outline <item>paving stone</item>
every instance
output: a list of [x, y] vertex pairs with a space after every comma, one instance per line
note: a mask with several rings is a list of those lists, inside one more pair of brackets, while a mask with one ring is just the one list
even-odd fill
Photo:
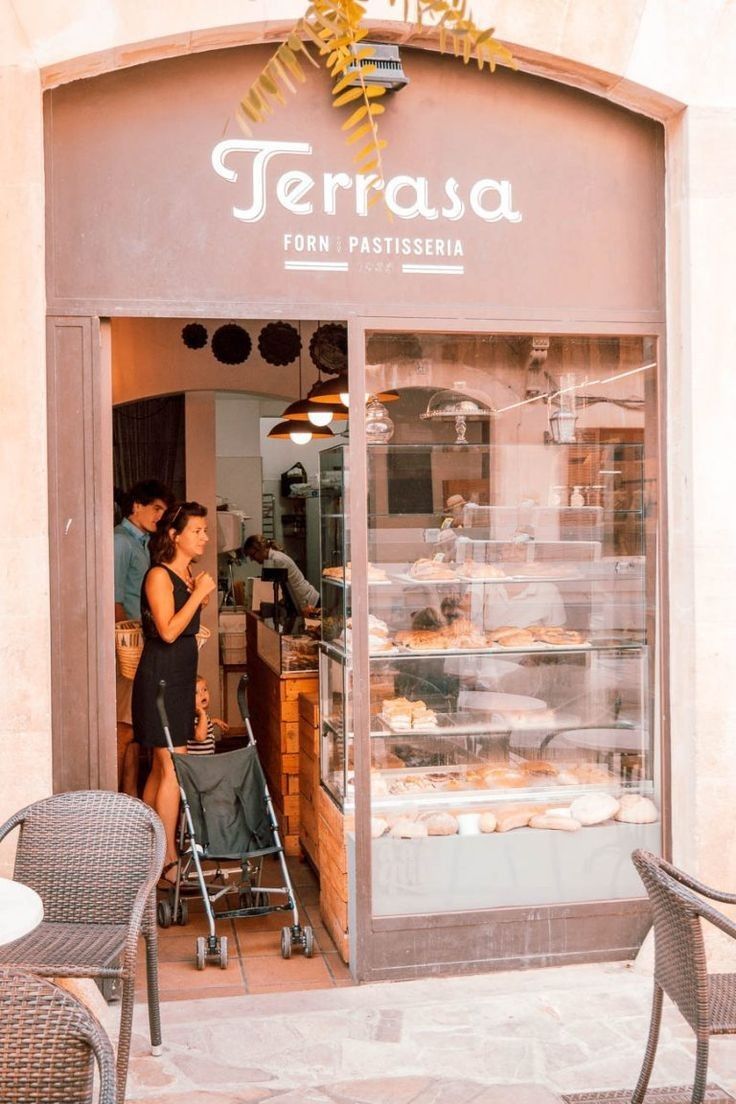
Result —
[[269, 1098], [269, 1104], [334, 1104], [334, 1099], [327, 1096], [320, 1089], [314, 1088], [300, 1088], [295, 1090], [290, 1090], [282, 1094], [278, 1093]]
[[177, 1091], [172, 1093], [140, 1096], [131, 1096], [126, 1094], [126, 1104], [260, 1104], [271, 1099], [273, 1094], [268, 1090], [257, 1088], [245, 1088], [232, 1092], [223, 1092]]
[[[228, 1084], [250, 1084], [274, 1080], [274, 1074], [265, 1070], [245, 1065], [231, 1064], [213, 1060], [209, 1054], [178, 1054], [175, 1059], [177, 1068], [189, 1078], [196, 1086], [204, 1088], [209, 1085]], [[247, 1046], [244, 1042], [239, 1049], [247, 1060]]]
[[150, 1056], [146, 1058], [135, 1057], [131, 1059], [129, 1065], [129, 1078], [140, 1088], [146, 1087], [161, 1088], [174, 1085], [177, 1080], [177, 1071], [172, 1071], [162, 1064], [161, 1060]]
[[429, 1078], [419, 1077], [399, 1077], [397, 1078], [383, 1078], [360, 1081], [339, 1082], [322, 1088], [330, 1100], [340, 1104], [411, 1104], [422, 1090], [426, 1090], [430, 1084]]
[[473, 1099], [472, 1104], [561, 1104], [561, 1097], [548, 1088], [542, 1085], [529, 1083], [519, 1083], [512, 1086], [506, 1085], [496, 1085], [485, 1087], [477, 1097]]

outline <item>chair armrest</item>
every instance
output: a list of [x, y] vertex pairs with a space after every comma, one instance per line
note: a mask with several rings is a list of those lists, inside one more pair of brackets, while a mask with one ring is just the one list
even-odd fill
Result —
[[709, 899], [723, 903], [736, 905], [736, 894], [718, 890], [708, 886], [662, 859], [661, 866], [669, 876], [688, 888]]
[[698, 914], [707, 921], [730, 937], [736, 939], [736, 921], [733, 921], [718, 910], [703, 902], [698, 904]]
[[92, 1050], [98, 1065], [100, 1082], [99, 1089], [99, 1104], [116, 1104], [118, 1097], [117, 1091], [115, 1053], [109, 1038], [97, 1019], [86, 1007], [82, 1006], [84, 1010], [84, 1018], [78, 1026], [78, 1030], [86, 1039]]
[[166, 842], [163, 826], [157, 818], [151, 825], [153, 836], [153, 843], [151, 865], [148, 878], [138, 889], [131, 911], [126, 939], [124, 955], [129, 957], [130, 962], [135, 959], [138, 937], [145, 927], [145, 913], [155, 895], [155, 890], [164, 863]]
[[0, 842], [15, 828], [22, 824], [25, 819], [28, 807], [26, 806], [18, 811], [14, 814], [0, 826]]

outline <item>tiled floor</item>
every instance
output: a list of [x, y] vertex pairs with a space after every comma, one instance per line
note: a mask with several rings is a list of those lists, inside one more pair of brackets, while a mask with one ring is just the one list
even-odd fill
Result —
[[[288, 863], [302, 925], [311, 924], [315, 938], [315, 952], [311, 959], [304, 958], [303, 952], [295, 950], [290, 960], [283, 960], [280, 951], [280, 933], [283, 926], [291, 922], [291, 913], [280, 913], [248, 919], [217, 922], [217, 933], [228, 937], [229, 966], [223, 971], [216, 963], [208, 963], [204, 971], [197, 971], [195, 964], [195, 941], [197, 936], [209, 932], [200, 901], [189, 900], [189, 922], [183, 927], [175, 925], [167, 929], [159, 929], [159, 977], [162, 1001], [187, 1000], [265, 993], [326, 989], [354, 984], [321, 920], [318, 903], [319, 895], [317, 880], [308, 864], [297, 859], [289, 859]], [[278, 864], [264, 865], [263, 884], [282, 885], [282, 878]], [[137, 998], [145, 1000], [145, 964], [139, 959]]]

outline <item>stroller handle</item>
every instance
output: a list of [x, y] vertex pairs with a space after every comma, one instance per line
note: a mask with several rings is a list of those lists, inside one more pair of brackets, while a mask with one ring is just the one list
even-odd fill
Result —
[[166, 681], [162, 678], [159, 682], [156, 697], [156, 705], [162, 726], [165, 730], [168, 729], [168, 719], [165, 706], [165, 697]]
[[236, 694], [239, 708], [244, 723], [248, 719], [249, 714], [246, 691], [249, 679], [247, 674], [243, 673], [238, 683]]

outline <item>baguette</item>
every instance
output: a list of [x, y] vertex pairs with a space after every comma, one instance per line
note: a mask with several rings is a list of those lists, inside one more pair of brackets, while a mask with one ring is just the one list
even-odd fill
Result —
[[497, 810], [495, 814], [496, 818], [496, 832], [504, 832], [519, 828], [528, 826], [530, 821], [537, 813], [537, 808], [528, 806], [517, 806], [509, 808]]
[[571, 832], [581, 829], [581, 823], [572, 817], [557, 815], [550, 813], [545, 814], [539, 814], [531, 817], [529, 821], [529, 827], [537, 829], [559, 830]]

